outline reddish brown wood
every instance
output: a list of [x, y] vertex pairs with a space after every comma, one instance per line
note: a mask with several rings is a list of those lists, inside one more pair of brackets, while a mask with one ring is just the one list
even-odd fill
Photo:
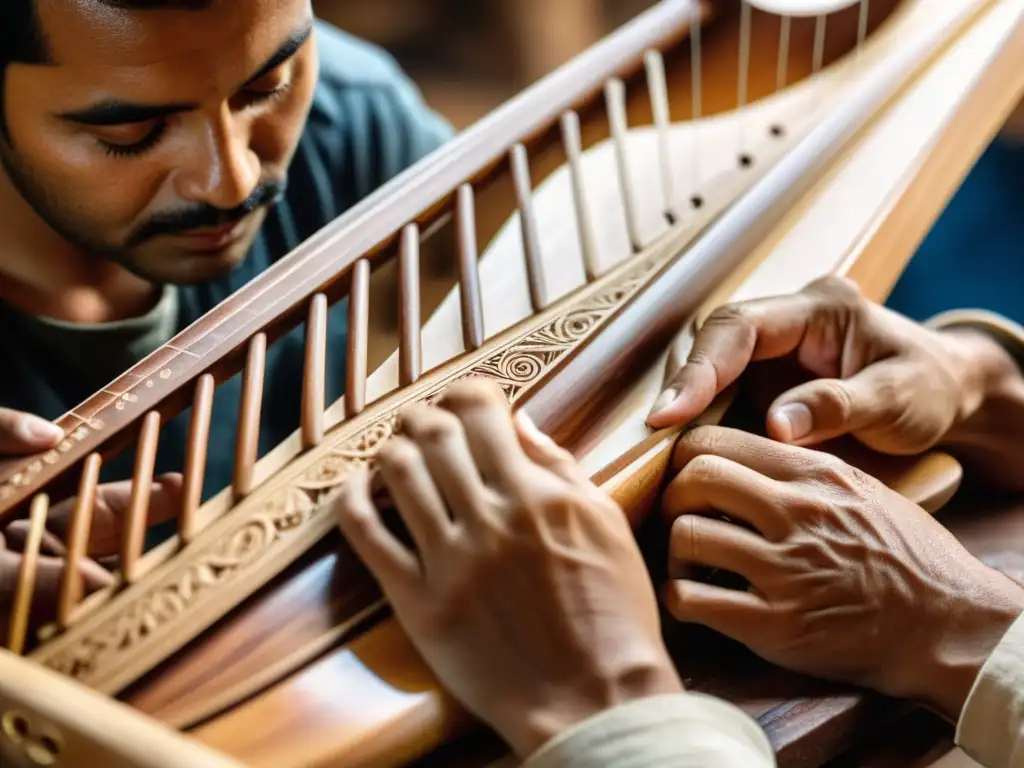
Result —
[[411, 224], [403, 228], [399, 257], [399, 278], [400, 284], [399, 307], [399, 322], [401, 333], [399, 349], [400, 386], [406, 386], [418, 380], [422, 371], [420, 292], [420, 233], [417, 225]]
[[99, 454], [91, 454], [85, 461], [81, 480], [69, 528], [67, 543], [66, 565], [62, 578], [57, 620], [61, 628], [67, 627], [75, 607], [81, 599], [83, 591], [82, 576], [80, 570], [81, 563], [87, 555], [99, 476], [102, 460]]
[[597, 247], [591, 215], [587, 202], [586, 185], [582, 170], [582, 141], [579, 115], [574, 111], [567, 111], [561, 121], [561, 134], [571, 178], [578, 234], [584, 265], [585, 274], [588, 281], [593, 281], [601, 274], [597, 259]]
[[477, 349], [482, 345], [485, 337], [483, 319], [483, 311], [479, 275], [474, 192], [472, 185], [467, 183], [460, 186], [457, 194], [456, 215], [458, 254], [459, 287], [461, 303], [461, 316], [465, 350]]
[[532, 183], [527, 151], [523, 144], [518, 143], [510, 150], [510, 164], [518, 211], [528, 284], [533, 311], [537, 312], [545, 308], [548, 303], [546, 294], [539, 234], [533, 207]]
[[183, 543], [188, 543], [196, 533], [196, 515], [201, 503], [212, 413], [215, 383], [211, 374], [205, 374], [198, 379], [194, 397], [183, 477], [182, 506], [178, 524], [178, 532]]
[[346, 366], [346, 413], [349, 418], [356, 415], [365, 408], [369, 325], [369, 292], [370, 264], [365, 258], [356, 262], [354, 266], [351, 287], [348, 318], [348, 344]]
[[303, 376], [303, 394], [301, 420], [302, 443], [304, 451], [314, 447], [322, 441], [324, 434], [324, 419], [326, 376], [328, 305], [327, 298], [322, 292], [312, 296], [306, 328], [305, 364]]
[[[502, 172], [508, 148], [518, 141], [528, 145], [551, 142], [553, 126], [565, 110], [593, 103], [608, 76], [636, 74], [643, 67], [636, 53], [650, 48], [667, 49], [687, 36], [691, 21], [689, 0], [664, 0], [549, 78], [522, 93], [500, 113], [461, 133], [458, 138], [389, 182], [287, 256], [110, 385], [112, 391], [136, 392], [138, 399], [115, 411], [110, 396], [99, 392], [57, 423], [69, 432], [96, 418], [103, 428], [88, 430], [55, 462], [32, 473], [31, 481], [13, 487], [0, 501], [0, 521], [9, 520], [32, 492], [66, 473], [99, 447], [126, 446], [125, 431], [156, 407], [166, 421], [188, 404], [176, 393], [212, 368], [219, 382], [235, 374], [243, 365], [235, 351], [261, 332], [270, 340], [300, 323], [309, 295], [348, 283], [352, 263], [365, 256], [380, 264], [401, 228], [412, 220], [424, 225], [448, 210], [452, 193], [464, 182], [480, 183]], [[0, 462], [0, 487], [13, 476], [24, 472], [34, 458]], [[141, 388], [140, 382], [152, 382], [152, 386]]]
[[639, 252], [643, 247], [638, 215], [638, 201], [634, 180], [630, 171], [629, 155], [626, 137], [629, 127], [627, 116], [626, 87], [620, 79], [612, 79], [605, 85], [605, 99], [615, 153], [617, 172], [628, 233], [634, 251]]
[[139, 564], [143, 550], [156, 457], [160, 434], [160, 413], [152, 411], [144, 418], [138, 442], [135, 467], [133, 474], [130, 504], [124, 523], [121, 556], [121, 568], [125, 582], [132, 583], [139, 577]]
[[241, 399], [239, 408], [238, 433], [236, 447], [233, 489], [236, 498], [241, 498], [247, 495], [252, 489], [254, 467], [258, 456], [258, 445], [263, 395], [267, 338], [264, 333], [257, 333], [250, 342], [247, 362], [244, 374]]

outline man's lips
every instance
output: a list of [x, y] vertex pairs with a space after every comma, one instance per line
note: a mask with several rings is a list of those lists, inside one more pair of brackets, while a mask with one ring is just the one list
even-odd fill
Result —
[[219, 251], [230, 245], [237, 239], [244, 229], [247, 220], [243, 219], [216, 229], [206, 229], [184, 232], [179, 235], [186, 242], [188, 250], [197, 251]]

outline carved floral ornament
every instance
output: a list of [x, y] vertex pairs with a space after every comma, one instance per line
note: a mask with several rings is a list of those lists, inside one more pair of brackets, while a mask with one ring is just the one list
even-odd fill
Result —
[[568, 305], [496, 348], [478, 350], [479, 360], [454, 374], [428, 381], [381, 409], [371, 409], [338, 427], [313, 454], [297, 459], [268, 482], [273, 489], [260, 500], [244, 501], [161, 568], [64, 633], [45, 643], [32, 654], [36, 662], [111, 694], [166, 657], [168, 633], [184, 642], [210, 624], [199, 626], [194, 613], [199, 605], [216, 620], [334, 527], [334, 522], [322, 513], [339, 491], [352, 466], [373, 461], [378, 450], [396, 430], [399, 412], [409, 401], [431, 402], [455, 380], [480, 375], [498, 382], [512, 404], [542, 379], [569, 353], [596, 331], [676, 253], [658, 249], [583, 289]]

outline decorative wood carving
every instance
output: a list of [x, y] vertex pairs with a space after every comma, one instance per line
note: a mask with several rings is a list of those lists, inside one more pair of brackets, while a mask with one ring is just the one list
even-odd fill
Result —
[[[198, 505], [203, 450], [192, 443], [180, 537], [141, 557], [138, 546], [148, 484], [135, 497], [118, 584], [81, 601], [68, 580], [57, 624], [46, 629], [30, 660], [79, 692], [114, 694], [205, 641], [200, 633], [250, 628], [254, 639], [275, 632], [288, 589], [270, 581], [290, 565], [317, 592], [331, 578], [320, 557], [335, 523], [329, 506], [353, 466], [372, 461], [408, 403], [430, 401], [455, 379], [481, 375], [499, 382], [514, 407], [527, 409], [541, 425], [584, 454], [618, 425], [620, 406], [635, 416], [647, 408], [646, 394], [623, 406], [625, 381], [650, 388], [678, 329], [718, 300], [800, 287], [790, 283], [808, 273], [850, 273], [876, 298], [883, 298], [917, 237], [1024, 86], [1024, 0], [878, 0], [870, 5], [885, 21], [861, 52], [766, 105], [745, 104], [761, 88], [751, 71], [742, 78], [743, 124], [728, 117], [675, 130], [661, 56], [693, 30], [720, 61], [736, 53], [701, 29], [695, 2], [666, 0], [635, 23], [381, 190], [112, 385], [60, 420], [69, 436], [55, 452], [0, 465], [0, 518], [7, 519], [59, 481], [74, 480], [83, 464], [82, 497], [94, 488], [101, 455], [138, 440], [140, 474], [146, 477], [160, 424], [193, 401], [194, 434], [205, 440], [213, 387], [248, 362], [235, 483], [214, 501]], [[358, 564], [344, 559], [345, 605], [336, 614], [321, 596], [310, 599], [311, 630], [275, 646], [284, 652], [270, 664], [232, 670], [245, 682], [170, 704], [141, 703], [139, 707], [194, 731], [200, 739], [242, 759], [265, 763], [304, 759], [375, 765], [414, 758], [466, 724], [417, 659]], [[911, 82], [947, 55], [958, 33], [983, 17], [996, 48], [967, 61], [975, 80], [957, 85], [908, 143], [919, 163], [902, 158], [896, 174], [843, 211], [842, 248], [818, 229], [823, 255], [782, 243], [829, 193], [828, 183], [912, 94]], [[773, 671], [739, 680], [725, 657], [713, 656], [698, 676], [704, 689], [751, 703], [786, 766], [814, 765], [849, 739], [859, 713], [885, 716], [864, 698]], [[254, 462], [263, 359], [277, 335], [306, 320], [309, 327], [301, 430], [267, 464]], [[513, 316], [488, 340], [488, 287], [476, 270], [504, 257], [478, 244], [472, 221], [499, 183], [507, 183], [513, 215], [495, 238], [499, 250], [515, 231], [525, 251], [526, 315]], [[554, 179], [561, 160], [565, 211], [588, 196], [599, 225], [611, 207], [621, 220], [618, 263], [602, 272], [603, 228], [582, 215], [565, 226], [578, 236], [584, 283], [549, 305], [552, 259], [541, 229], [558, 204], [531, 187], [531, 177]], [[461, 308], [464, 352], [439, 368], [420, 318], [418, 255], [432, 231], [455, 222], [461, 295], [444, 298], [432, 321]], [[331, 682], [346, 685], [345, 657], [394, 652], [352, 685], [386, 686], [388, 673], [416, 677], [416, 695], [358, 720], [309, 718], [313, 705], [296, 692], [322, 669]], [[370, 275], [393, 267], [397, 250], [401, 345], [377, 372], [399, 389], [374, 392], [366, 363]], [[673, 434], [624, 441], [635, 449], [596, 477], [640, 515], [655, 497]], [[348, 403], [324, 408], [322, 384], [326, 306], [352, 289]], [[947, 458], [933, 457], [913, 467], [887, 465], [894, 483], [931, 509], [945, 503], [952, 486], [935, 478], [960, 480]], [[665, 168], [699, 163], [697, 137], [722, 131], [736, 125], [739, 142], [718, 138], [720, 178], [703, 182], [690, 210], [669, 192], [682, 186]], [[10, 710], [10, 731], [22, 739], [57, 722], [70, 745], [76, 731], [37, 703], [5, 702], [0, 682], [0, 737], [8, 736], [2, 712]], [[850, 4], [843, 29], [855, 38], [868, 32], [867, 4]], [[605, 170], [613, 195], [579, 182], [588, 161]], [[735, 97], [735, 80], [709, 92], [705, 117]], [[280, 733], [275, 750], [260, 750], [250, 732], [260, 722]], [[76, 558], [86, 537], [86, 511], [75, 516]], [[782, 682], [778, 699], [758, 695], [764, 678]], [[655, 127], [631, 131], [627, 123], [647, 109]], [[740, 28], [763, 25], [767, 16], [746, 10]], [[825, 41], [814, 33], [814, 68], [822, 62]], [[294, 721], [266, 723], [267, 714], [287, 710]], [[254, 595], [267, 598], [263, 614], [244, 601]], [[365, 689], [343, 689], [350, 705]], [[107, 743], [92, 730], [85, 743]], [[743, 130], [759, 125], [755, 142]], [[860, 180], [872, 184], [866, 161]]]

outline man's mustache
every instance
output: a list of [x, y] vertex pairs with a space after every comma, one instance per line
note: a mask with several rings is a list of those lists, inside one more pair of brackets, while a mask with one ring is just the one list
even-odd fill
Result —
[[267, 180], [260, 183], [248, 197], [238, 206], [230, 210], [226, 210], [203, 204], [198, 204], [176, 211], [157, 215], [135, 230], [128, 240], [128, 247], [132, 247], [152, 238], [200, 229], [214, 229], [224, 227], [234, 223], [263, 207], [268, 207], [277, 203], [284, 194], [286, 182], [277, 180]]

